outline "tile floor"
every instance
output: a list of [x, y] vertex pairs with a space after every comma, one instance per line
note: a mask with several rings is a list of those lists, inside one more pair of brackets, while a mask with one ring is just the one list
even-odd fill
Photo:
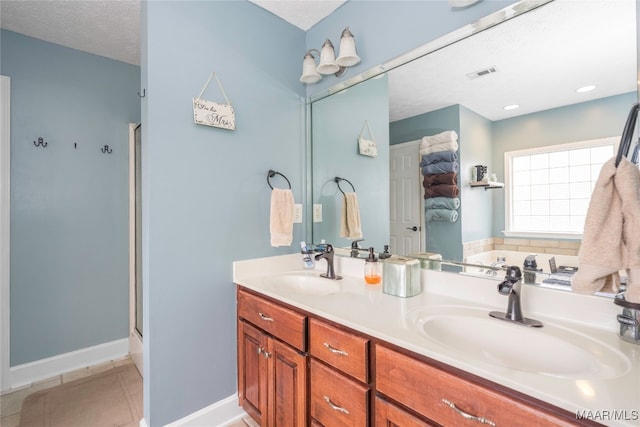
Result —
[[20, 414], [23, 400], [32, 393], [85, 377], [109, 370], [115, 367], [133, 363], [129, 356], [125, 358], [111, 361], [103, 364], [88, 367], [67, 373], [45, 380], [34, 383], [30, 385], [11, 390], [1, 395], [0, 396], [0, 427], [15, 427], [19, 426]]
[[[30, 385], [15, 389], [0, 395], [0, 427], [16, 427], [19, 425], [22, 403], [25, 398], [32, 393], [75, 380], [83, 378], [106, 371], [115, 367], [133, 363], [129, 357], [120, 359], [70, 372], [45, 380], [34, 383]], [[224, 427], [260, 427], [257, 423], [247, 415], [247, 416]]]

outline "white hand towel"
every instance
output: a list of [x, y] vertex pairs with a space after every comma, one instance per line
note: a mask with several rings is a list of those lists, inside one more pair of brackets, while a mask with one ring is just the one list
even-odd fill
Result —
[[344, 193], [342, 208], [340, 227], [340, 237], [352, 239], [362, 238], [362, 234], [359, 207], [357, 196], [355, 192]]
[[454, 131], [445, 131], [438, 134], [430, 136], [426, 136], [422, 138], [421, 147], [422, 148], [430, 145], [453, 141], [457, 141], [458, 137], [457, 133]]
[[294, 203], [293, 192], [289, 189], [285, 189], [273, 188], [271, 195], [270, 226], [271, 238], [271, 246], [275, 247], [284, 246], [290, 246], [292, 242]]
[[447, 141], [439, 143], [428, 145], [423, 146], [422, 142], [419, 151], [421, 156], [427, 155], [438, 152], [445, 151], [449, 151], [456, 152], [459, 146], [456, 141]]

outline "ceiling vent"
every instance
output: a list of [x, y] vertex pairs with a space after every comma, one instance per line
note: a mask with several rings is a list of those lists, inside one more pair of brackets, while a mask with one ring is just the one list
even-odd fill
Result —
[[471, 80], [491, 74], [497, 72], [497, 68], [494, 66], [487, 68], [470, 73], [466, 74], [466, 77]]

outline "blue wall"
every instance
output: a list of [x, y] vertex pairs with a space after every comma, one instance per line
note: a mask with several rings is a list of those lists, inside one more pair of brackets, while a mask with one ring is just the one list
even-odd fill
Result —
[[[344, 177], [352, 183], [357, 193], [364, 241], [361, 247], [373, 247], [378, 251], [382, 251], [384, 245], [390, 244], [389, 180], [389, 130], [388, 79], [385, 75], [383, 78], [369, 80], [340, 93], [312, 103], [313, 203], [323, 205], [323, 222], [313, 223], [313, 242], [318, 243], [322, 238], [338, 247], [349, 247], [352, 243], [348, 239], [339, 237], [340, 221], [343, 197], [334, 181], [335, 176]], [[358, 138], [367, 120], [371, 133], [366, 128], [363, 135], [367, 139], [374, 139], [377, 145], [378, 155], [374, 157], [360, 155], [358, 151]], [[351, 186], [343, 181], [340, 188], [345, 192], [352, 191]]]
[[[144, 345], [144, 418], [153, 427], [173, 421], [236, 393], [236, 325], [235, 290], [232, 280], [232, 261], [288, 253], [299, 249], [297, 242], [303, 239], [302, 224], [294, 225], [293, 247], [271, 248], [269, 237], [270, 190], [265, 179], [269, 168], [279, 171], [290, 179], [296, 202], [303, 202], [304, 191], [305, 121], [304, 86], [298, 81], [304, 50], [304, 32], [249, 2], [164, 1], [143, 3], [143, 83], [148, 95], [143, 101], [143, 273], [145, 338]], [[192, 97], [198, 94], [212, 71], [216, 72], [236, 112], [237, 130], [233, 131], [193, 124]], [[222, 96], [213, 81], [203, 98], [222, 102]]]
[[[11, 76], [11, 167], [11, 367], [123, 338], [128, 337], [128, 124], [140, 122], [140, 107], [138, 95], [141, 68], [2, 30], [1, 36], [1, 74]], [[41, 136], [48, 144], [46, 148], [36, 148], [32, 142]], [[112, 154], [103, 154], [99, 149], [105, 145], [112, 147]]]

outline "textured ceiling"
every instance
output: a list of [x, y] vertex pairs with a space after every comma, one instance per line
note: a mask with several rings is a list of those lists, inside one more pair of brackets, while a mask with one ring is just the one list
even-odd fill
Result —
[[[636, 90], [636, 65], [635, 0], [555, 0], [547, 5], [390, 72], [390, 120], [394, 121], [454, 104], [461, 104], [490, 119], [494, 120]], [[0, 0], [0, 23], [2, 28], [65, 46], [133, 64], [139, 65], [140, 0]], [[269, 1], [252, 1], [305, 31], [338, 8], [345, 1], [287, 0]], [[474, 80], [468, 80], [465, 74], [495, 65], [497, 72]], [[577, 95], [574, 89], [587, 84], [598, 85], [595, 91]], [[501, 107], [516, 103], [522, 106], [507, 113]]]
[[0, 24], [2, 28], [36, 38], [68, 47], [136, 65], [140, 65], [140, 1], [136, 0], [91, 0], [73, 1], [49, 0], [45, 1], [23, 0], [0, 0]]
[[[635, 0], [600, 0], [594, 1], [556, 0], [525, 14], [389, 72], [390, 100], [390, 120], [394, 121], [455, 104], [461, 104], [491, 120], [501, 119], [618, 94], [636, 91], [636, 25]], [[471, 80], [465, 74], [496, 66], [497, 72]], [[587, 85], [597, 85], [596, 89], [586, 93], [576, 93], [576, 89]], [[503, 106], [519, 103], [520, 109], [505, 111]]]

